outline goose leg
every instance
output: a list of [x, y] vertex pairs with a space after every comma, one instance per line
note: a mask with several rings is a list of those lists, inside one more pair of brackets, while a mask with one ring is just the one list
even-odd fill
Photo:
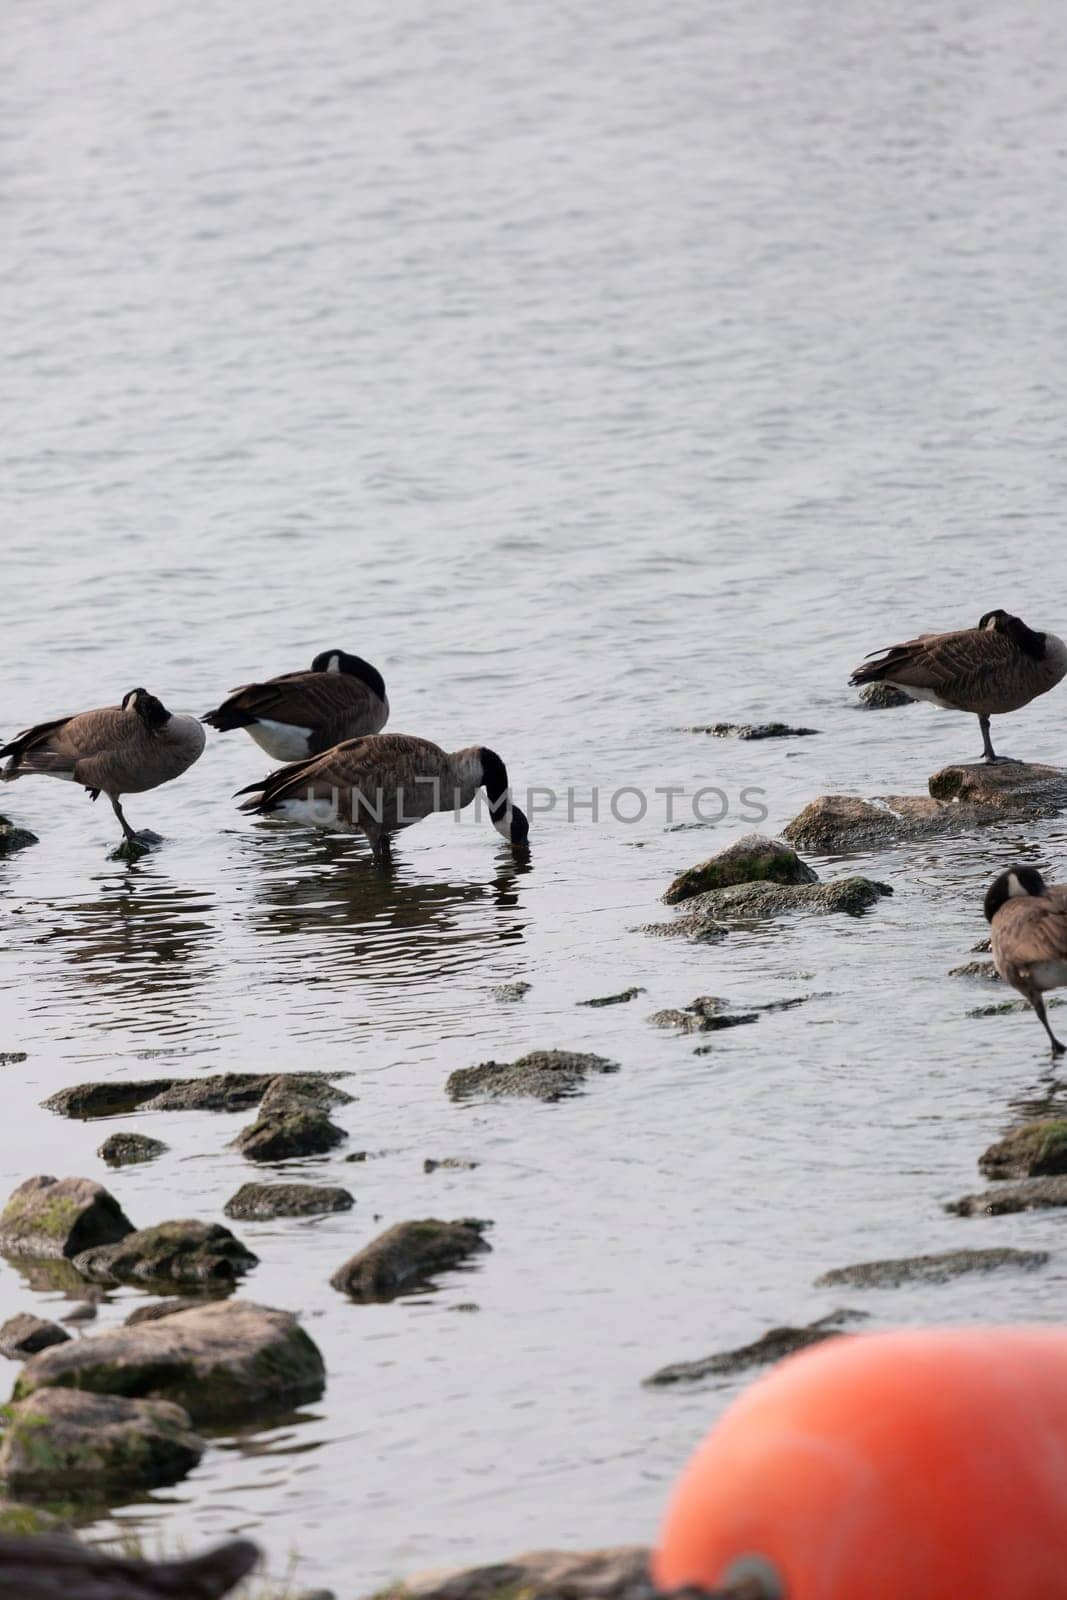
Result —
[[1067, 1049], [1055, 1036], [1048, 1021], [1044, 1002], [1042, 997], [1038, 992], [1031, 996], [1031, 1003], [1050, 1039], [1052, 1048], [1052, 1053], [1057, 1056], [1064, 1054]]
[[997, 755], [992, 746], [990, 728], [990, 717], [983, 715], [978, 716], [983, 742], [983, 759], [989, 764], [1021, 764], [1018, 759]]
[[117, 797], [109, 796], [115, 814], [122, 828], [125, 839], [128, 844], [135, 846], [139, 849], [143, 849], [150, 845], [162, 842], [160, 836], [149, 830], [145, 830], [139, 833], [130, 827]]

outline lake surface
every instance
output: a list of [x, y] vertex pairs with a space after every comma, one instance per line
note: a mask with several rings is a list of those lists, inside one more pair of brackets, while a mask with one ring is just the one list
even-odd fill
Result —
[[[359, 651], [386, 675], [394, 730], [500, 750], [517, 789], [553, 790], [557, 807], [534, 817], [530, 861], [517, 864], [487, 823], [434, 818], [401, 838], [387, 878], [360, 846], [238, 816], [229, 796], [270, 764], [244, 735], [215, 736], [186, 777], [126, 808], [167, 842], [133, 866], [111, 860], [115, 820], [74, 788], [32, 780], [3, 790], [1, 808], [42, 842], [0, 865], [0, 1047], [29, 1057], [5, 1068], [0, 1191], [39, 1171], [104, 1179], [138, 1226], [183, 1214], [213, 1219], [252, 1170], [226, 1143], [249, 1118], [174, 1113], [77, 1124], [41, 1110], [43, 1097], [80, 1079], [263, 1068], [348, 1071], [347, 1146], [284, 1172], [350, 1187], [351, 1213], [234, 1228], [262, 1259], [241, 1292], [301, 1312], [328, 1365], [326, 1395], [283, 1426], [220, 1437], [190, 1478], [105, 1520], [169, 1545], [249, 1531], [279, 1573], [297, 1549], [300, 1579], [355, 1596], [411, 1568], [502, 1557], [526, 1547], [648, 1540], [680, 1464], [740, 1384], [642, 1389], [649, 1372], [841, 1305], [812, 1279], [845, 1262], [974, 1244], [1053, 1248], [1045, 1270], [846, 1297], [880, 1324], [1061, 1316], [1067, 1275], [1055, 1214], [959, 1221], [942, 1204], [979, 1184], [975, 1158], [1051, 1081], [1036, 1019], [967, 1017], [990, 993], [945, 975], [984, 933], [980, 897], [992, 873], [1024, 851], [1063, 876], [1067, 824], [1012, 825], [832, 864], [890, 881], [896, 893], [864, 918], [785, 918], [704, 948], [640, 934], [672, 875], [752, 826], [740, 795], [756, 787], [775, 831], [819, 792], [922, 792], [932, 770], [979, 751], [976, 722], [921, 706], [876, 715], [858, 709], [846, 675], [862, 654], [921, 629], [966, 625], [997, 604], [1064, 634], [1066, 11], [1037, 1], [880, 6], [690, 0], [556, 7], [290, 4], [8, 1], [1, 47], [5, 315], [0, 731], [116, 699], [142, 682], [174, 708], [204, 713], [231, 685], [301, 665], [326, 646]], [[492, 1251], [430, 1292], [382, 1306], [351, 1305], [328, 1286], [330, 1272], [389, 1223], [427, 1215], [492, 1219]], [[596, 1050], [621, 1067], [569, 1102], [453, 1105], [442, 1087], [451, 1069], [540, 1047]], [[711, 1054], [649, 1025], [648, 1013], [710, 992], [738, 1004], [813, 995], [803, 1006], [712, 1037]], [[999, 726], [1006, 753], [1063, 761], [1062, 690]], [[740, 745], [682, 731], [694, 723], [771, 717], [817, 727], [819, 738]], [[113, 1127], [137, 1127], [171, 1146], [157, 1163], [109, 1175], [94, 1151]], [[726, 792], [730, 816], [683, 830], [668, 825], [664, 785], [682, 786], [675, 824], [703, 786]], [[0, 1314], [66, 1309], [0, 1265]], [[617, 821], [609, 800], [627, 785], [651, 795], [642, 821]], [[112, 1295], [96, 1326], [118, 1324], [143, 1295]], [[576, 1003], [633, 985], [646, 993], [600, 1011]], [[477, 1170], [423, 1172], [424, 1157], [470, 1158]], [[529, 982], [521, 1003], [494, 999], [494, 985]]]

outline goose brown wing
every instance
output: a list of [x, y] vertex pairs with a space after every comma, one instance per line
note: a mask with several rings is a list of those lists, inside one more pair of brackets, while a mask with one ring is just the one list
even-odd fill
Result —
[[926, 635], [893, 647], [856, 670], [851, 681], [857, 683], [889, 679], [900, 686], [930, 689], [970, 700], [994, 689], [1006, 670], [1018, 661], [1018, 651], [1008, 638], [993, 630], [968, 629], [937, 635]]
[[123, 742], [129, 731], [128, 719], [120, 707], [106, 707], [39, 724], [21, 733], [0, 751], [0, 756], [11, 757], [8, 773], [76, 773], [78, 762], [113, 748]]
[[380, 701], [361, 680], [342, 674], [299, 671], [238, 688], [219, 708], [202, 719], [223, 732], [265, 718], [292, 726], [316, 729], [334, 729], [339, 737], [362, 717], [371, 718]]
[[1061, 961], [1067, 958], [1067, 887], [1057, 886], [1059, 893], [1053, 892], [1046, 896], [1020, 896], [1008, 900], [994, 916], [991, 933], [992, 950], [998, 970], [1002, 970], [1002, 964], [1018, 967], [1044, 961]]

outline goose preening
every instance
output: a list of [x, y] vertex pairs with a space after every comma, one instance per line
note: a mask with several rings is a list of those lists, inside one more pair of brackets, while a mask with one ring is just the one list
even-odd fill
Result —
[[239, 796], [248, 796], [239, 809], [259, 815], [275, 815], [333, 831], [365, 833], [376, 855], [388, 855], [391, 834], [437, 811], [454, 811], [470, 805], [480, 787], [486, 791], [492, 825], [512, 846], [525, 846], [530, 828], [525, 813], [512, 804], [505, 764], [495, 752], [485, 747], [470, 747], [450, 754], [426, 739], [399, 734], [376, 734], [348, 740], [317, 756], [286, 765], [239, 792]]
[[389, 707], [383, 677], [374, 667], [357, 656], [337, 649], [316, 654], [309, 670], [289, 672], [260, 683], [249, 684], [235, 690], [216, 710], [210, 712], [202, 719], [220, 732], [242, 727], [265, 752], [278, 761], [291, 762], [322, 753], [344, 740], [380, 731], [388, 721]]
[[142, 845], [156, 840], [154, 835], [136, 833], [126, 821], [119, 796], [151, 790], [179, 776], [200, 757], [206, 737], [200, 722], [193, 717], [169, 712], [157, 698], [141, 687], [126, 693], [120, 705], [93, 710], [30, 727], [0, 749], [0, 757], [10, 758], [0, 775], [7, 782], [29, 775], [45, 775], [82, 784], [95, 801], [101, 792], [107, 795], [128, 842]]
[[939, 634], [925, 634], [877, 653], [854, 671], [849, 681], [853, 686], [885, 681], [913, 698], [977, 715], [982, 733], [984, 759], [990, 763], [1012, 759], [996, 755], [990, 737], [990, 717], [1016, 711], [1052, 688], [1067, 674], [1067, 644], [1051, 633], [1035, 631], [1001, 608], [984, 614], [977, 627]]
[[1067, 985], [1067, 885], [1046, 885], [1038, 869], [1021, 864], [999, 875], [985, 893], [984, 913], [991, 926], [991, 945], [995, 966], [1002, 979], [1024, 996], [1035, 1010], [1048, 1035], [1055, 1055], [1064, 1054], [1065, 1047], [1055, 1036], [1048, 1021], [1043, 998], [1044, 991]]

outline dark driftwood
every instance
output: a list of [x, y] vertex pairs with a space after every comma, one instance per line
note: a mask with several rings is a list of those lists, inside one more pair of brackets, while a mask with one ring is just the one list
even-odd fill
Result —
[[63, 1536], [47, 1535], [28, 1538], [0, 1536], [0, 1594], [21, 1600], [219, 1600], [253, 1569], [260, 1555], [256, 1546], [247, 1540], [233, 1540], [193, 1559], [160, 1563], [127, 1559], [87, 1547]]

